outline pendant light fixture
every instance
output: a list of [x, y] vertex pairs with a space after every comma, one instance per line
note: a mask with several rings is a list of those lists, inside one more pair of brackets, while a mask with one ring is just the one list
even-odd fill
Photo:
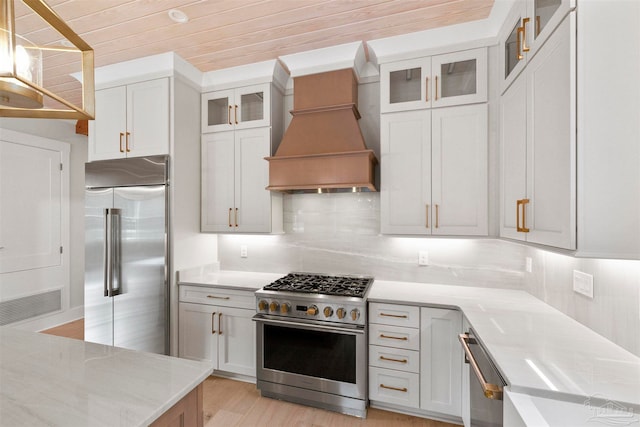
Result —
[[[76, 34], [43, 0], [0, 0], [0, 117], [16, 117], [78, 119], [93, 119], [95, 110], [94, 57], [93, 49]], [[77, 61], [82, 70], [80, 82], [82, 99], [74, 100], [67, 99], [57, 91], [46, 88], [46, 81], [43, 77], [43, 64], [48, 61], [58, 64], [69, 62], [68, 58]], [[16, 28], [16, 2], [21, 6], [21, 12], [29, 13], [20, 16], [20, 22], [24, 22], [24, 33], [20, 34], [22, 27]], [[44, 44], [35, 42], [38, 37], [55, 37], [57, 42]], [[42, 20], [46, 24], [46, 28], [41, 28]]]

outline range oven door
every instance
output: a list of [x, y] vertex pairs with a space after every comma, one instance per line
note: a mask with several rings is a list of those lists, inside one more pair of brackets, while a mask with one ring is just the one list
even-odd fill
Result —
[[366, 400], [367, 390], [366, 372], [367, 360], [366, 330], [364, 326], [341, 325], [337, 326], [305, 322], [304, 320], [282, 320], [266, 315], [258, 314], [253, 318], [257, 323], [257, 380], [263, 381], [359, 399]]

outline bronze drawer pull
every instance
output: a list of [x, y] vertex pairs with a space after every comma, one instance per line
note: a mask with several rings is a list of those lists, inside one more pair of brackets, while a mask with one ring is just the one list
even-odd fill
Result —
[[384, 334], [380, 334], [380, 338], [384, 338], [391, 339], [407, 341], [409, 339], [406, 337], [397, 337], [385, 335]]
[[408, 363], [408, 360], [406, 359], [400, 359], [388, 358], [384, 356], [380, 356], [380, 358], [381, 360], [394, 362], [401, 363]]
[[214, 334], [216, 333], [214, 323], [216, 311], [211, 314], [211, 333]]
[[221, 325], [222, 325], [222, 317], [223, 313], [222, 312], [218, 314], [218, 331], [219, 335], [222, 335], [223, 333]]
[[223, 297], [212, 295], [208, 295], [205, 297], [212, 299], [217, 299], [228, 300], [231, 298], [229, 297]]
[[383, 384], [380, 384], [380, 387], [383, 388], [392, 390], [397, 391], [404, 392], [408, 392], [408, 389], [404, 387], [403, 388], [399, 388], [390, 386], [387, 386]]
[[380, 313], [380, 316], [386, 317], [390, 317], [399, 318], [407, 319], [409, 317], [406, 315], [397, 315], [384, 313]]

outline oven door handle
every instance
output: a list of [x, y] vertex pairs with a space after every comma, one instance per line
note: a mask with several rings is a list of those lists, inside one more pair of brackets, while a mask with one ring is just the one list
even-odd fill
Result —
[[326, 331], [354, 334], [364, 334], [365, 332], [364, 328], [350, 325], [339, 326], [341, 327], [330, 326], [314, 323], [306, 323], [289, 320], [283, 320], [267, 318], [263, 316], [257, 315], [252, 318], [252, 321], [292, 327], [301, 327], [305, 329], [321, 330]]
[[469, 333], [459, 334], [459, 340], [461, 343], [467, 359], [473, 370], [482, 388], [486, 398], [496, 400], [503, 400], [503, 388], [499, 385], [488, 383], [480, 369], [470, 349], [468, 342], [470, 339]]

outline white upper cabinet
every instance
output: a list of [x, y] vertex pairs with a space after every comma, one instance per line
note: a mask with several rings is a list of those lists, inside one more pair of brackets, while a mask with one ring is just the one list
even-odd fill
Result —
[[109, 88], [96, 91], [96, 119], [89, 122], [89, 137], [88, 141], [89, 151], [89, 161], [108, 159], [143, 156], [169, 153], [170, 129], [170, 91], [168, 78], [162, 78], [128, 85]]
[[487, 172], [487, 104], [477, 104], [422, 111], [414, 111], [385, 114], [381, 116], [381, 232], [388, 234], [459, 235], [486, 235], [488, 231]]
[[501, 236], [571, 250], [576, 249], [576, 58], [575, 49], [576, 27], [575, 14], [570, 14], [562, 23], [539, 52], [527, 65], [523, 73], [502, 96], [500, 110], [502, 151], [501, 206]]
[[382, 64], [380, 70], [381, 113], [383, 113], [483, 102], [487, 101], [487, 53], [485, 48], [476, 49], [429, 57], [419, 58]]
[[252, 128], [257, 127], [267, 126], [271, 125], [270, 99], [271, 91], [270, 84], [260, 84], [233, 89], [210, 92], [202, 95], [202, 133]]
[[570, 10], [574, 9], [576, 0], [517, 0], [499, 35], [499, 42], [500, 50], [499, 54], [501, 79], [503, 92], [514, 80], [523, 69], [525, 65], [537, 52], [561, 22]]

